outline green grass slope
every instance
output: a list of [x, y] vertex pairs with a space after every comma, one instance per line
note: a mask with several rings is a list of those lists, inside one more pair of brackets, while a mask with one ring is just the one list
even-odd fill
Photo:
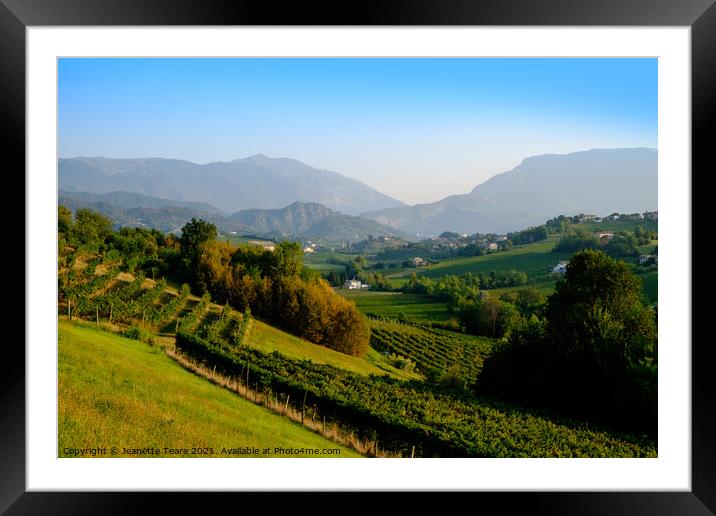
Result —
[[531, 276], [535, 276], [549, 273], [554, 266], [561, 260], [568, 260], [572, 253], [557, 253], [552, 251], [559, 238], [551, 237], [547, 240], [520, 246], [516, 246], [509, 251], [494, 253], [476, 257], [470, 257], [445, 260], [437, 264], [418, 269], [416, 272], [430, 278], [439, 278], [447, 274], [454, 275], [460, 275], [466, 272], [477, 273], [482, 272], [515, 270], [522, 271]]
[[373, 349], [370, 349], [366, 357], [361, 358], [348, 355], [312, 343], [289, 334], [254, 319], [246, 344], [265, 353], [270, 353], [277, 351], [288, 358], [299, 360], [307, 359], [319, 364], [326, 364], [353, 372], [367, 375], [371, 374], [380, 375], [387, 374], [398, 379], [417, 379], [421, 377], [417, 374], [400, 370], [390, 365], [382, 355]]
[[451, 317], [446, 304], [424, 295], [416, 294], [408, 294], [397, 292], [365, 291], [340, 289], [335, 292], [355, 302], [358, 309], [364, 313], [376, 314], [386, 318], [398, 319], [401, 314], [408, 320], [418, 322], [447, 321]]
[[[340, 449], [340, 454], [299, 454], [290, 456], [357, 457], [357, 453], [322, 437], [300, 425], [256, 405], [187, 371], [167, 356], [161, 349], [82, 325], [60, 321], [58, 344], [58, 455], [62, 457], [70, 456], [65, 448], [117, 447], [120, 451], [118, 457], [137, 456], [121, 453], [122, 448], [159, 448], [163, 457], [175, 456], [196, 457], [190, 453], [175, 455], [165, 452], [163, 448], [213, 448], [216, 457], [261, 456], [275, 457], [274, 448]], [[272, 453], [265, 455], [221, 455], [221, 449], [240, 448], [270, 448]]]

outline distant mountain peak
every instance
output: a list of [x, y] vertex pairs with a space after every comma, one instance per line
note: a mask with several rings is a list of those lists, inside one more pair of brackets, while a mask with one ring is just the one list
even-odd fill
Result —
[[119, 159], [98, 157], [90, 158], [63, 158], [58, 161], [59, 188], [69, 192], [86, 192], [98, 194], [123, 191], [160, 198], [192, 202], [205, 202], [229, 213], [248, 208], [277, 209], [296, 201], [319, 203], [333, 210], [349, 214], [357, 214], [368, 209], [384, 209], [405, 204], [358, 181], [335, 172], [318, 169], [291, 158], [271, 158], [263, 154], [256, 155], [228, 162], [214, 162], [201, 165], [188, 161], [159, 158]]
[[571, 215], [582, 212], [606, 215], [613, 212], [628, 213], [657, 210], [657, 151], [651, 148], [618, 148], [614, 149], [594, 149], [566, 154], [546, 154], [525, 158], [513, 169], [496, 175], [476, 187], [468, 194], [450, 196], [438, 202], [410, 207], [401, 207], [365, 213], [361, 216], [412, 234], [437, 235], [444, 231], [475, 233], [508, 232], [543, 223], [549, 219], [560, 214]]

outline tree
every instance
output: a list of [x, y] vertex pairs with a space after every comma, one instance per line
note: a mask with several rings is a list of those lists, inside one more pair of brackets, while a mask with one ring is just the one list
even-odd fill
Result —
[[186, 256], [198, 255], [201, 245], [208, 241], [216, 240], [217, 234], [217, 230], [215, 225], [201, 219], [192, 218], [182, 229], [182, 235], [180, 239], [181, 252]]
[[65, 238], [69, 240], [71, 231], [73, 227], [73, 223], [72, 214], [70, 210], [62, 205], [58, 205], [58, 232], [60, 235], [64, 235]]
[[211, 242], [215, 240], [217, 236], [217, 230], [215, 225], [200, 219], [192, 218], [182, 229], [182, 235], [180, 239], [180, 246], [184, 273], [192, 286], [202, 293], [208, 291], [208, 286], [204, 280], [200, 277], [199, 262], [203, 247], [207, 242]]
[[641, 282], [626, 264], [611, 258], [601, 251], [585, 250], [574, 255], [569, 264], [565, 276], [557, 283], [555, 292], [548, 298], [544, 321], [533, 315], [528, 319], [523, 317], [512, 324], [509, 337], [497, 345], [484, 364], [477, 388], [482, 393], [505, 397], [538, 406], [555, 408], [572, 416], [617, 425], [631, 431], [656, 432], [657, 388], [657, 332], [655, 311], [642, 304]]
[[277, 244], [272, 254], [273, 260], [273, 275], [280, 276], [295, 276], [299, 275], [303, 266], [303, 252], [299, 242], [284, 241]]
[[589, 354], [606, 369], [612, 371], [625, 368], [647, 358], [655, 359], [657, 331], [650, 309], [642, 304], [642, 284], [626, 263], [612, 259], [602, 252], [589, 250], [575, 254], [568, 265], [565, 277], [557, 283], [555, 292], [548, 300], [546, 312], [548, 321], [547, 332], [555, 347], [566, 356], [570, 354]]
[[604, 250], [610, 256], [634, 256], [638, 255], [638, 250], [635, 248], [638, 243], [637, 238], [632, 233], [620, 232], [610, 239]]
[[78, 209], [75, 214], [75, 220], [73, 233], [80, 245], [89, 249], [98, 250], [104, 245], [106, 239], [112, 232], [112, 221], [100, 213], [87, 209]]

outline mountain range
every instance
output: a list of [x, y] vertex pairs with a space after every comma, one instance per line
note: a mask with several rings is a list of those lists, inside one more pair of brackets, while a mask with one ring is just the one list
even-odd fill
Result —
[[548, 219], [561, 214], [568, 215], [583, 213], [606, 215], [614, 212], [629, 213], [657, 210], [657, 150], [648, 148], [597, 149], [561, 155], [549, 154], [526, 158], [514, 169], [494, 176], [466, 194], [449, 196], [437, 202], [368, 212], [361, 216], [414, 235], [426, 236], [437, 235], [446, 230], [462, 233], [505, 233], [544, 223]]
[[381, 193], [356, 180], [331, 171], [317, 169], [291, 158], [271, 158], [259, 154], [229, 162], [215, 162], [202, 165], [187, 161], [158, 158], [126, 159], [113, 159], [101, 157], [82, 157], [58, 159], [58, 177], [59, 189], [68, 192], [86, 192], [100, 194], [120, 191], [141, 194], [158, 198], [207, 203], [226, 213], [232, 213], [242, 209], [276, 209], [285, 207], [296, 201], [319, 203], [333, 210], [355, 215], [361, 212], [403, 206], [402, 202]]
[[505, 233], [540, 224], [557, 215], [629, 213], [657, 210], [657, 150], [648, 148], [624, 149], [596, 149], [560, 155], [550, 154], [528, 157], [513, 169], [494, 176], [465, 194], [453, 195], [433, 203], [408, 206], [357, 181], [333, 172], [319, 170], [289, 158], [271, 158], [259, 155], [226, 163], [222, 162], [199, 165], [186, 161], [155, 158], [139, 159], [79, 158], [60, 159], [58, 165], [60, 203], [72, 208], [89, 207], [104, 213], [120, 225], [149, 226], [165, 231], [177, 230], [194, 216], [215, 223], [220, 230], [285, 238], [326, 238], [335, 241], [355, 240], [368, 236], [429, 237], [448, 231], [463, 233]]
[[410, 240], [409, 235], [371, 220], [347, 215], [331, 210], [320, 204], [295, 202], [281, 209], [255, 209], [241, 210], [228, 216], [216, 208], [205, 203], [192, 203], [159, 198], [126, 192], [114, 192], [106, 194], [94, 194], [86, 192], [72, 192], [60, 191], [58, 203], [74, 211], [81, 208], [88, 208], [106, 215], [119, 227], [149, 227], [165, 232], [176, 232], [192, 218], [199, 218], [215, 224], [220, 232], [253, 235], [280, 240], [286, 238], [310, 239], [327, 243], [355, 242], [372, 236], [392, 236]]

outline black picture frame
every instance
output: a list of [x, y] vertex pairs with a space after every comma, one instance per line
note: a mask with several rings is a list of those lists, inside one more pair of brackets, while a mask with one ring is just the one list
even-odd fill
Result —
[[[234, 1], [165, 0], [0, 0], [0, 122], [4, 162], [10, 157], [16, 171], [25, 169], [25, 30], [29, 26], [136, 25], [494, 25], [607, 26], [687, 26], [691, 28], [692, 74], [692, 235], [705, 235], [708, 217], [697, 195], [706, 195], [705, 178], [709, 177], [716, 122], [716, 7], [713, 0], [403, 0], [385, 1], [285, 3]], [[692, 342], [682, 343], [692, 348], [692, 490], [688, 492], [613, 492], [489, 493], [451, 494], [451, 504], [499, 504], [501, 512], [527, 506], [530, 513], [571, 514], [716, 514], [716, 411], [713, 339], [698, 337], [697, 328], [704, 328], [709, 304], [704, 296], [700, 302], [693, 294], [710, 291], [711, 279], [700, 279], [698, 287], [692, 283]], [[129, 493], [25, 492], [25, 350], [6, 339], [0, 405], [3, 414], [0, 429], [0, 510], [9, 514], [124, 514], [149, 510], [147, 497], [156, 499], [166, 512], [202, 512], [236, 494], [212, 494], [212, 501], [181, 493]], [[316, 500], [305, 500], [309, 493], [294, 493], [283, 499], [271, 494], [241, 493], [242, 504], [263, 503], [271, 496], [271, 509], [315, 506]], [[343, 500], [344, 512], [363, 513], [382, 503], [373, 493], [349, 493], [350, 500]], [[710, 270], [707, 255], [691, 246], [692, 270]], [[414, 493], [401, 502], [404, 512], [424, 506], [424, 496]]]

